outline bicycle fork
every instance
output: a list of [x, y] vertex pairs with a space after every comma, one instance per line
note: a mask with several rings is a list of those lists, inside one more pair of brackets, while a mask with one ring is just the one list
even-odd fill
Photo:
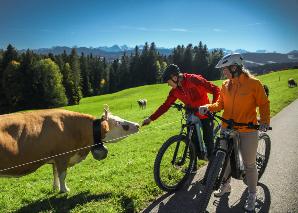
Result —
[[[186, 138], [186, 146], [183, 152], [183, 156], [182, 157], [177, 164], [179, 166], [183, 165], [184, 164], [187, 157], [187, 153], [189, 149], [189, 144], [191, 140], [191, 137], [193, 133], [193, 128], [190, 128], [190, 130], [187, 135]], [[180, 142], [178, 142], [175, 148], [175, 149], [172, 161], [172, 165], [174, 165], [177, 155], [180, 145]], [[182, 135], [182, 132], [179, 134]]]

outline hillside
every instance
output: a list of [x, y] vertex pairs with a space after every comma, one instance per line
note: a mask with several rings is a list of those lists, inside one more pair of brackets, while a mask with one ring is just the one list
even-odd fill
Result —
[[[67, 182], [72, 191], [67, 195], [52, 193], [52, 171], [49, 165], [43, 167], [36, 172], [22, 178], [0, 179], [1, 190], [0, 195], [0, 212], [10, 212], [14, 211], [27, 212], [138, 212], [163, 193], [155, 184], [153, 178], [153, 165], [156, 154], [162, 143], [171, 135], [178, 134], [180, 125], [180, 113], [171, 108], [165, 115], [150, 125], [142, 128], [139, 134], [133, 135], [118, 143], [112, 144], [107, 144], [109, 151], [108, 159], [99, 162], [92, 159], [91, 154], [81, 163], [68, 170]], [[100, 116], [103, 111], [103, 104], [109, 104], [112, 113], [129, 120], [141, 123], [143, 119], [149, 115], [162, 103], [170, 88], [165, 83], [157, 85], [145, 86], [124, 90], [117, 93], [81, 99], [81, 105], [65, 107], [70, 110]], [[298, 69], [271, 73], [258, 77], [263, 83], [268, 85], [270, 89], [271, 117], [298, 97], [298, 88], [288, 88], [287, 79], [291, 77], [298, 80]], [[143, 110], [139, 109], [136, 101], [140, 98], [146, 98], [148, 102], [147, 108]], [[221, 85], [221, 81], [216, 81], [217, 85]]]

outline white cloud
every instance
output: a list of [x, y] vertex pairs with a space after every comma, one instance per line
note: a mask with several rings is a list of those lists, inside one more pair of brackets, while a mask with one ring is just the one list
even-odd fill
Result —
[[181, 32], [190, 32], [186, 29], [178, 28], [173, 28], [171, 29], [170, 30], [170, 31]]
[[246, 26], [253, 26], [262, 25], [262, 23], [257, 22], [255, 23], [249, 24]]
[[214, 28], [213, 31], [216, 32], [224, 32], [224, 30], [218, 28]]

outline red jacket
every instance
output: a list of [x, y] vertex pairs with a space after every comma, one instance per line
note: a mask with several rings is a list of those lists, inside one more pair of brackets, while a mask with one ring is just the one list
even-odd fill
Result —
[[[214, 103], [219, 99], [220, 90], [217, 86], [203, 78], [201, 75], [183, 73], [183, 79], [181, 82], [181, 87], [172, 88], [166, 100], [149, 118], [153, 121], [166, 112], [177, 99], [181, 101], [186, 105], [192, 108], [196, 108], [203, 105], [210, 103], [208, 98], [207, 93], [213, 94], [213, 98], [212, 103]], [[200, 115], [197, 111], [196, 115], [201, 119], [208, 118], [204, 115]]]

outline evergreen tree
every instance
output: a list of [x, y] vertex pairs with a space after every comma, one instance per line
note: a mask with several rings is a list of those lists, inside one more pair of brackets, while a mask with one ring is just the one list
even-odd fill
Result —
[[156, 63], [157, 59], [157, 52], [156, 47], [154, 42], [152, 42], [149, 49], [148, 62], [148, 74], [147, 83], [152, 84], [156, 83], [157, 82], [157, 78], [160, 67], [158, 67]]
[[92, 95], [92, 90], [90, 80], [90, 72], [89, 67], [87, 62], [87, 58], [83, 55], [85, 54], [83, 52], [80, 58], [80, 66], [82, 79], [81, 83], [82, 93], [84, 97], [87, 97]]
[[103, 83], [102, 78], [103, 80], [104, 65], [100, 58], [98, 57], [93, 57], [95, 58], [91, 58], [92, 63], [91, 64], [92, 85], [93, 95], [99, 95], [101, 90], [101, 83]]
[[8, 111], [9, 105], [8, 101], [4, 92], [5, 88], [3, 88], [3, 73], [6, 68], [10, 62], [14, 60], [17, 61], [18, 59], [18, 54], [15, 48], [10, 44], [9, 44], [6, 51], [4, 51], [3, 56], [1, 61], [0, 76], [0, 113], [4, 113]]
[[65, 93], [68, 101], [68, 105], [71, 105], [75, 103], [75, 99], [74, 94], [75, 88], [72, 73], [71, 68], [69, 64], [70, 63], [65, 63], [61, 71], [63, 77], [62, 79], [62, 83], [65, 89]]
[[183, 66], [184, 64], [183, 69], [186, 71], [184, 72], [193, 73], [193, 67], [192, 63], [193, 59], [193, 51], [192, 44], [188, 44], [188, 45], [185, 50], [184, 53], [183, 62]]
[[216, 69], [215, 67], [218, 62], [223, 56], [224, 55], [222, 50], [221, 49], [219, 50], [216, 49], [212, 51], [210, 55], [208, 76], [207, 76], [209, 80], [219, 80], [221, 78], [221, 74], [220, 69]]
[[120, 81], [118, 73], [119, 67], [119, 60], [117, 59], [113, 61], [110, 67], [109, 74], [109, 80], [110, 78], [109, 86], [109, 91], [113, 93], [114, 92], [118, 91], [119, 81]]
[[136, 46], [134, 50], [134, 54], [135, 55], [131, 56], [130, 65], [130, 71], [132, 80], [131, 85], [132, 87], [142, 85], [140, 84], [142, 77], [142, 73], [140, 69], [141, 63], [140, 59], [140, 55], [138, 46]]
[[206, 78], [206, 77], [208, 70], [208, 53], [207, 46], [202, 44], [201, 40], [197, 48], [194, 48], [195, 55], [194, 60], [194, 69], [195, 73], [200, 74], [204, 77]]
[[174, 60], [170, 63], [173, 63], [177, 65], [178, 67], [179, 65], [180, 70], [183, 72], [185, 72], [184, 64], [183, 61], [184, 57], [184, 53], [185, 49], [183, 45], [182, 46], [178, 45], [177, 48], [174, 48], [173, 53], [172, 60]]
[[32, 79], [33, 73], [32, 75], [33, 64], [38, 60], [38, 56], [28, 49], [26, 52], [27, 53], [22, 54], [21, 59], [21, 65], [20, 69], [21, 71], [24, 84], [23, 85], [23, 98], [20, 100], [23, 101], [19, 104], [22, 106], [22, 109], [29, 109], [34, 108], [34, 105], [32, 105], [31, 97], [33, 96], [32, 91], [33, 77]]
[[74, 102], [70, 104], [79, 104], [80, 100], [82, 97], [81, 87], [80, 82], [81, 82], [80, 65], [79, 60], [76, 49], [74, 47], [71, 52], [70, 58], [70, 62], [69, 63], [71, 68], [74, 85], [75, 90], [74, 88], [73, 100]]
[[128, 88], [131, 82], [131, 80], [129, 71], [129, 57], [128, 57], [125, 52], [124, 54], [121, 58], [121, 62], [120, 62], [118, 74], [119, 82], [118, 90], [120, 90]]
[[6, 66], [13, 60], [17, 61], [18, 59], [18, 54], [15, 48], [10, 44], [9, 44], [6, 51], [4, 51], [2, 62], [2, 69], [5, 70]]
[[7, 112], [13, 112], [21, 108], [20, 103], [22, 102], [23, 94], [23, 77], [20, 68], [20, 63], [16, 61], [13, 60], [7, 65], [5, 70], [3, 73], [3, 77], [2, 81], [4, 94], [5, 94], [8, 104], [7, 108]]

